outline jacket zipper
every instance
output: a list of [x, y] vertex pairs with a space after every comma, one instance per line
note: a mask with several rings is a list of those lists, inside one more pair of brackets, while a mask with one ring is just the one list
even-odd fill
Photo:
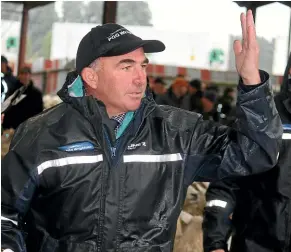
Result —
[[[116, 157], [116, 152], [122, 136], [129, 131], [133, 123], [133, 120], [128, 126], [127, 128], [116, 142], [114, 146], [112, 147], [108, 136], [106, 131], [102, 126], [102, 132], [101, 136], [102, 142], [100, 142], [101, 147], [103, 147], [104, 151], [104, 155], [105, 155], [109, 164], [112, 165], [113, 158], [117, 158], [118, 159], [116, 163], [112, 168], [113, 168], [117, 167], [120, 161], [120, 157]], [[102, 169], [102, 182], [105, 181], [105, 183], [102, 183], [101, 190], [100, 217], [98, 235], [97, 246], [97, 250], [98, 252], [102, 252], [103, 240], [102, 236], [103, 230], [105, 207], [105, 195], [104, 188], [108, 185], [107, 181], [109, 177], [110, 170], [110, 166], [108, 169], [108, 174], [104, 174], [104, 169]], [[116, 236], [116, 248], [118, 252], [119, 250], [119, 244], [120, 242], [118, 238], [118, 234], [120, 231], [120, 226], [121, 222], [120, 217], [120, 212], [119, 210], [118, 217], [118, 228]], [[99, 135], [97, 129], [93, 123], [89, 120], [97, 136]], [[142, 118], [142, 120], [138, 128], [137, 132], [139, 131], [142, 124], [143, 124], [144, 118]], [[107, 143], [108, 147], [108, 149], [104, 145], [104, 138]], [[125, 152], [126, 148], [124, 148], [124, 149], [120, 156]], [[86, 107], [85, 112], [87, 109], [87, 116], [89, 116], [88, 110]], [[131, 139], [134, 139], [136, 135], [135, 133], [135, 136]], [[109, 149], [109, 153], [105, 150], [107, 150]], [[120, 196], [119, 198], [119, 203], [120, 201]]]
[[[107, 168], [108, 172], [106, 170], [106, 165], [102, 170], [101, 181], [102, 179], [101, 186], [101, 194], [100, 209], [99, 226], [98, 231], [97, 246], [97, 250], [98, 252], [102, 252], [103, 240], [103, 226], [104, 222], [105, 204], [105, 189], [107, 185], [107, 181], [109, 177], [110, 169], [110, 167]], [[100, 135], [99, 132], [96, 127], [96, 124], [92, 123], [92, 119], [90, 119], [91, 115], [90, 117], [89, 111], [86, 105], [84, 105], [85, 109], [86, 116], [88, 119], [94, 130], [97, 137], [97, 139], [99, 135], [101, 137], [100, 146], [103, 150], [103, 153], [106, 158], [109, 167], [111, 164], [111, 159], [109, 154], [106, 148], [106, 146], [104, 146], [104, 135], [102, 134]], [[103, 134], [104, 129], [102, 128], [102, 132]]]
[[[119, 252], [120, 250], [119, 245], [120, 247], [120, 242], [119, 235], [121, 227], [121, 211], [120, 209], [123, 207], [119, 205], [121, 204], [120, 202], [122, 202], [123, 195], [122, 194], [123, 191], [121, 189], [119, 200], [119, 204], [117, 204], [121, 207], [119, 208], [118, 217], [118, 223], [116, 235], [116, 252]], [[131, 138], [129, 142], [135, 139], [136, 137], [136, 135], [139, 131], [145, 119], [144, 117], [143, 117], [134, 136]], [[129, 124], [127, 129], [125, 131], [120, 137], [121, 137], [129, 131], [132, 126], [132, 122], [131, 124]], [[117, 167], [118, 166], [120, 162], [120, 157], [119, 159], [116, 163], [115, 167]], [[126, 150], [126, 148], [124, 148], [120, 156], [122, 156]], [[121, 183], [123, 180], [124, 179], [121, 179]]]
[[115, 158], [116, 156], [117, 145], [118, 145], [119, 140], [118, 138], [116, 142], [112, 147], [112, 145], [108, 136], [107, 132], [104, 129], [104, 134], [106, 141], [108, 145], [109, 152], [111, 153], [111, 158]]
[[108, 162], [108, 173], [106, 169], [102, 169], [102, 174], [101, 193], [100, 213], [99, 229], [98, 234], [99, 232], [97, 246], [97, 251], [101, 252], [103, 251], [102, 246], [103, 248], [103, 229], [104, 221], [105, 207], [105, 203], [106, 193], [105, 193], [108, 182], [110, 172], [110, 168], [112, 161], [108, 152], [107, 150], [106, 152], [106, 146], [104, 146], [104, 138], [102, 133], [102, 146], [103, 144], [104, 153]]

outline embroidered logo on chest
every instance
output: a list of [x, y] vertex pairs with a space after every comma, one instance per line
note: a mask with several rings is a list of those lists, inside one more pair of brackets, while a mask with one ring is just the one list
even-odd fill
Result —
[[58, 147], [58, 149], [64, 151], [68, 152], [85, 151], [90, 150], [94, 150], [94, 145], [90, 142], [85, 141], [83, 142], [74, 143], [67, 145]]
[[141, 147], [142, 146], [146, 147], [146, 142], [139, 142], [141, 143], [133, 144], [132, 144], [127, 147], [127, 150], [133, 150], [137, 148], [137, 147]]

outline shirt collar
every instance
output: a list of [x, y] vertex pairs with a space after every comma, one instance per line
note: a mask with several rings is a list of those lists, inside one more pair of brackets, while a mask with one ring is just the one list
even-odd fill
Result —
[[111, 120], [115, 120], [116, 121], [120, 124], [122, 124], [123, 121], [125, 117], [126, 113], [124, 113], [119, 115], [113, 116], [112, 115]]

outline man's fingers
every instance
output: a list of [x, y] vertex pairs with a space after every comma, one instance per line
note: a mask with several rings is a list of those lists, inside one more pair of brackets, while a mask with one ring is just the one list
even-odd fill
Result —
[[246, 17], [244, 13], [241, 13], [240, 19], [241, 21], [242, 35], [243, 41], [243, 45], [246, 49], [247, 47], [247, 28], [246, 21]]
[[254, 19], [253, 15], [252, 10], [249, 10], [249, 11], [251, 18], [252, 25], [255, 26]]
[[248, 10], [247, 15], [247, 22], [246, 20], [247, 26], [247, 34], [248, 42], [248, 46], [250, 46], [254, 48], [257, 44], [256, 43], [256, 32], [254, 19], [253, 14], [251, 10]]
[[251, 10], [248, 10], [247, 15], [247, 22], [246, 20], [247, 26], [247, 32], [248, 42], [248, 46], [253, 49], [256, 50], [257, 48], [256, 34], [254, 21], [253, 17], [252, 12]]
[[251, 10], [248, 10], [246, 16], [246, 26], [248, 27], [254, 24], [252, 12]]
[[248, 40], [249, 48], [250, 48], [255, 51], [258, 51], [258, 47], [257, 43], [255, 30], [253, 26], [249, 26], [247, 30], [248, 32]]
[[235, 40], [233, 46], [234, 52], [236, 56], [240, 54], [242, 51], [242, 45], [240, 41], [239, 40]]

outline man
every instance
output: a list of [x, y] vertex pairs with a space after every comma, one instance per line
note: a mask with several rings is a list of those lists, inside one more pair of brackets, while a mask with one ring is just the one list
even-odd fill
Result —
[[177, 77], [171, 86], [165, 94], [158, 96], [157, 96], [156, 100], [157, 104], [163, 105], [167, 105], [188, 110], [190, 109], [190, 97], [188, 94], [189, 83], [182, 77]]
[[210, 120], [215, 121], [216, 118], [215, 103], [217, 99], [217, 95], [218, 91], [216, 90], [216, 86], [209, 86], [211, 87], [207, 87], [201, 99], [202, 109], [203, 120]]
[[42, 94], [38, 89], [34, 87], [33, 81], [31, 79], [31, 69], [28, 67], [23, 67], [19, 73], [19, 80], [22, 86], [19, 90], [19, 94], [17, 95], [16, 99], [12, 104], [10, 108], [5, 112], [4, 120], [2, 125], [4, 129], [16, 129], [21, 123], [25, 121], [29, 118], [35, 116], [43, 111], [43, 107]]
[[[233, 236], [231, 240], [231, 252], [291, 252], [291, 186], [290, 182], [291, 178], [291, 115], [291, 74], [288, 80], [288, 68], [291, 73], [291, 54], [285, 73], [284, 83], [281, 92], [275, 98], [276, 105], [283, 123], [284, 132], [282, 137], [283, 141], [280, 151], [278, 162], [274, 169], [261, 174], [246, 178], [232, 180], [226, 179], [219, 182], [211, 183], [206, 195], [207, 201], [204, 216], [204, 251], [207, 252], [211, 251], [222, 252], [228, 251], [227, 246], [227, 241], [233, 230]], [[229, 217], [232, 213], [232, 222]]]
[[17, 251], [33, 251], [83, 252], [104, 251], [108, 252], [119, 251], [172, 251], [177, 221], [182, 207], [187, 188], [194, 180], [214, 180], [229, 176], [241, 176], [265, 171], [276, 164], [282, 130], [281, 121], [277, 114], [267, 82], [268, 74], [258, 70], [258, 55], [252, 13], [248, 11], [247, 18], [242, 14], [242, 24], [245, 43], [242, 48], [239, 41], [235, 43], [235, 49], [237, 68], [242, 79], [239, 89], [238, 108], [239, 114], [237, 130], [213, 124], [202, 120], [200, 115], [168, 106], [158, 106], [146, 90], [146, 68], [148, 61], [144, 54], [162, 51], [166, 48], [162, 42], [154, 40], [142, 40], [118, 24], [107, 24], [93, 28], [81, 41], [78, 48], [76, 60], [77, 71], [68, 75], [65, 83], [59, 94], [64, 102], [21, 125], [16, 132], [9, 151], [2, 164], [2, 248]]
[[9, 67], [7, 58], [5, 56], [1, 55], [1, 103], [3, 103], [5, 99], [14, 93], [17, 89], [21, 87], [21, 86], [18, 80], [13, 76], [11, 68]]
[[198, 79], [194, 79], [189, 82], [190, 106], [190, 110], [202, 114], [203, 112], [203, 107], [201, 99], [202, 99], [204, 90], [202, 87], [203, 83], [200, 82], [202, 81]]
[[215, 105], [215, 121], [217, 121], [223, 124], [229, 125], [227, 124], [231, 123], [234, 119], [235, 121], [235, 109], [233, 106], [233, 104], [235, 100], [235, 90], [232, 88], [229, 87], [225, 89], [222, 96], [218, 98], [218, 99]]
[[166, 93], [166, 87], [165, 89], [166, 84], [162, 78], [158, 77], [156, 78], [155, 78], [153, 82], [152, 81], [152, 85], [150, 82], [150, 86], [154, 100], [156, 100], [156, 96], [157, 97]]

